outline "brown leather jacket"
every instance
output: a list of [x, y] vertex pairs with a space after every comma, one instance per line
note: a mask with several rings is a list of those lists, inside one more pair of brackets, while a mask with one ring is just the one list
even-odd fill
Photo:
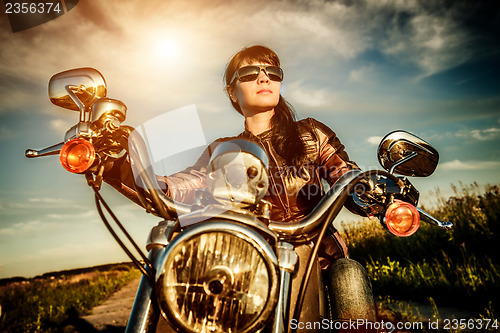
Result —
[[[164, 189], [169, 196], [176, 201], [189, 204], [193, 201], [197, 189], [206, 187], [205, 180], [208, 162], [212, 151], [221, 142], [236, 138], [243, 139], [248, 139], [257, 143], [265, 150], [269, 157], [270, 163], [270, 188], [264, 199], [272, 203], [271, 220], [284, 222], [297, 220], [305, 217], [319, 201], [323, 194], [323, 188], [322, 179], [332, 185], [347, 171], [357, 168], [356, 163], [350, 162], [344, 147], [333, 131], [325, 125], [314, 119], [308, 118], [298, 121], [300, 135], [305, 143], [308, 162], [299, 168], [288, 166], [283, 158], [278, 155], [271, 144], [271, 130], [265, 132], [256, 136], [246, 130], [238, 136], [219, 139], [210, 144], [193, 166], [167, 177], [160, 177], [159, 180], [163, 182]], [[133, 186], [133, 178], [129, 163], [123, 163], [105, 174], [105, 180], [118, 190], [131, 199], [138, 203]], [[323, 266], [334, 258], [348, 256], [346, 245], [338, 233], [334, 232], [331, 236], [324, 240], [321, 255], [324, 261]]]

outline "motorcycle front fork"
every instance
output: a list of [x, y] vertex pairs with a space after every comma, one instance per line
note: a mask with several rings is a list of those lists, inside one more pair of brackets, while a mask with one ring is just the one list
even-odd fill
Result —
[[[136, 295], [134, 303], [127, 325], [125, 333], [151, 333], [155, 332], [160, 318], [160, 311], [154, 290], [154, 281], [143, 275], [140, 282]], [[176, 225], [175, 221], [164, 220], [151, 230], [148, 240], [147, 248], [149, 251], [148, 258], [155, 270], [159, 267], [168, 243], [172, 237]], [[154, 280], [156, 272], [150, 272]]]
[[279, 268], [280, 272], [280, 284], [279, 295], [274, 318], [272, 330], [272, 333], [285, 333], [288, 329], [290, 305], [291, 283], [291, 278], [297, 264], [298, 257], [294, 249], [293, 245], [285, 242], [280, 242], [277, 247]]
[[[128, 333], [152, 333], [156, 331], [156, 327], [160, 316], [160, 312], [154, 291], [154, 287], [153, 282], [148, 279], [145, 275], [142, 275], [141, 280], [136, 295], [131, 313], [127, 325], [125, 332]], [[148, 258], [152, 263], [154, 267], [158, 267], [157, 262], [161, 257], [161, 252], [165, 250], [164, 246], [163, 248], [152, 248], [149, 252]]]

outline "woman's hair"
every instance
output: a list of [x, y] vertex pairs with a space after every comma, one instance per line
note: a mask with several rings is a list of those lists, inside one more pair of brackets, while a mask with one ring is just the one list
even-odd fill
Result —
[[[272, 133], [271, 142], [275, 150], [281, 157], [285, 159], [288, 165], [297, 167], [303, 164], [306, 160], [306, 151], [304, 143], [301, 139], [298, 128], [295, 111], [291, 105], [280, 95], [278, 103], [274, 110], [274, 114], [271, 120]], [[280, 67], [280, 61], [275, 52], [268, 48], [260, 45], [253, 46], [244, 48], [233, 56], [226, 67], [224, 78], [227, 87], [232, 86], [230, 82], [236, 70], [246, 63], [265, 63]], [[231, 100], [233, 107], [241, 114], [243, 114], [239, 104]], [[232, 84], [235, 85], [236, 79]]]

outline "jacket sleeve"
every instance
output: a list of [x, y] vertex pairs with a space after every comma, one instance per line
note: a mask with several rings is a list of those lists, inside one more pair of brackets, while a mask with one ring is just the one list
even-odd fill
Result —
[[166, 193], [175, 201], [187, 204], [192, 204], [195, 197], [196, 190], [206, 188], [206, 179], [207, 167], [214, 144], [212, 144], [207, 147], [194, 165], [182, 171], [163, 178], [163, 182], [166, 183], [167, 190]]
[[[192, 203], [197, 189], [206, 188], [205, 176], [206, 178], [206, 167], [209, 161], [211, 153], [216, 145], [217, 141], [207, 147], [194, 165], [180, 172], [167, 176], [155, 176], [161, 190], [174, 200], [180, 202], [188, 204]], [[130, 162], [127, 156], [115, 161], [112, 167], [104, 173], [104, 180], [122, 194], [131, 200], [140, 205], [140, 201], [137, 194], [135, 176]]]
[[[353, 161], [350, 161], [344, 146], [334, 132], [328, 127], [317, 120], [311, 119], [312, 124], [315, 130], [315, 134], [318, 140], [319, 150], [318, 162], [320, 171], [320, 176], [326, 180], [331, 185], [335, 184], [342, 175], [351, 170], [360, 169]], [[366, 213], [357, 205], [353, 201], [352, 197], [349, 197], [344, 206], [351, 212], [362, 216], [366, 216]]]
[[332, 185], [344, 174], [348, 171], [359, 168], [354, 162], [350, 161], [344, 146], [334, 132], [328, 127], [322, 123], [311, 118], [310, 120], [314, 129], [314, 133], [317, 137], [319, 149], [318, 160], [317, 162], [320, 168], [320, 175]]

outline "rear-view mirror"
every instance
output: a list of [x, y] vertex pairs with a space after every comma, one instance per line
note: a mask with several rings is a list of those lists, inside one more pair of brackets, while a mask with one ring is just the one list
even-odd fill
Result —
[[49, 97], [52, 103], [63, 108], [76, 111], [83, 111], [91, 106], [96, 99], [106, 97], [106, 84], [104, 78], [100, 72], [92, 68], [78, 68], [59, 73], [53, 76], [49, 82]]
[[439, 160], [439, 154], [431, 145], [418, 137], [406, 131], [394, 131], [385, 136], [382, 140], [378, 148], [378, 159], [383, 168], [392, 173], [408, 176], [424, 177], [432, 174], [436, 168]]

